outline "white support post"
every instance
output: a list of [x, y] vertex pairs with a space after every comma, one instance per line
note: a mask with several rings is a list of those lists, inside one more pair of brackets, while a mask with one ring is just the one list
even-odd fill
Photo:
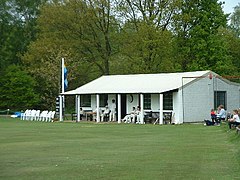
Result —
[[59, 97], [59, 121], [62, 122], [63, 122], [63, 100], [61, 94]]
[[121, 94], [118, 94], [118, 123], [121, 123]]
[[62, 58], [61, 69], [61, 73], [62, 71], [61, 76], [61, 89], [63, 94], [64, 92], [64, 58]]
[[[61, 75], [61, 84], [62, 88], [61, 86], [62, 93], [64, 93], [65, 92], [64, 87], [64, 67], [65, 67], [64, 63], [65, 65], [64, 58], [62, 58], [61, 71], [62, 72]], [[62, 115], [64, 112], [63, 111], [65, 108], [65, 99], [64, 95], [62, 95]]]
[[141, 110], [140, 117], [140, 124], [144, 124], [144, 98], [143, 94], [140, 94], [140, 106]]
[[159, 105], [160, 103], [159, 112], [159, 124], [162, 125], [163, 123], [163, 94], [159, 94]]
[[[59, 101], [60, 106], [59, 107], [59, 121], [62, 122], [63, 122], [63, 108], [65, 108], [64, 101], [64, 95], [60, 95], [59, 98], [60, 98]], [[61, 67], [61, 92], [64, 93], [64, 58], [62, 58]]]
[[80, 95], [77, 95], [77, 122], [80, 122]]
[[100, 121], [100, 115], [99, 110], [100, 98], [98, 97], [100, 97], [98, 93], [96, 96], [97, 112], [95, 113], [97, 113], [96, 116], [97, 119], [96, 120], [98, 124]]

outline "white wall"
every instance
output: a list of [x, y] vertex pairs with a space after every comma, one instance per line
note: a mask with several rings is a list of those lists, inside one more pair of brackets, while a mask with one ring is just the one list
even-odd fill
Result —
[[209, 78], [203, 78], [198, 81], [196, 81], [185, 87], [183, 91], [183, 105], [184, 105], [183, 109], [184, 122], [189, 122], [202, 121], [205, 119], [210, 119], [210, 110], [215, 107], [214, 106], [214, 91], [226, 91], [226, 95], [227, 111], [231, 111], [234, 109], [239, 108], [239, 98], [240, 100], [239, 86], [230, 84], [218, 78], [214, 78], [210, 80]]
[[175, 122], [175, 124], [179, 124], [183, 123], [183, 114], [182, 111], [183, 113], [182, 109], [183, 111], [182, 106], [182, 91], [180, 90], [177, 92], [173, 92], [173, 110]]
[[240, 107], [240, 86], [235, 85], [233, 84], [229, 84], [226, 82], [218, 78], [216, 78], [216, 80], [214, 82], [214, 90], [217, 91], [226, 91], [226, 97], [227, 95], [226, 104], [226, 110], [231, 112], [232, 110], [237, 109]]
[[[137, 107], [139, 104], [139, 95], [137, 94], [132, 94], [132, 98], [131, 96], [130, 94], [127, 94], [126, 99], [127, 97], [126, 101], [127, 105], [126, 107], [127, 109], [127, 113], [130, 113], [131, 112], [133, 107], [137, 108]], [[131, 102], [132, 99], [133, 96], [133, 101]]]
[[160, 107], [159, 108], [160, 104], [159, 99], [159, 94], [151, 94], [151, 110], [155, 111], [159, 111]]
[[213, 91], [212, 89], [213, 85], [213, 81], [208, 78], [200, 78], [200, 79], [184, 87], [183, 92], [183, 121], [186, 122], [197, 122], [202, 121], [205, 119], [209, 119], [210, 117], [210, 111], [212, 107], [213, 109]]

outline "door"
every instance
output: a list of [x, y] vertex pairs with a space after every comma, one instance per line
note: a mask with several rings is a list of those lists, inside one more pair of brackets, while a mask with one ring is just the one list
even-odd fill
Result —
[[123, 119], [125, 117], [126, 113], [126, 94], [121, 94], [121, 119]]

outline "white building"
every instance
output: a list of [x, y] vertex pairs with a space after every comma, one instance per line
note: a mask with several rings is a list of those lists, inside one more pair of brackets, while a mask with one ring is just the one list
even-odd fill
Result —
[[[111, 105], [112, 99], [116, 99], [117, 109], [117, 120], [120, 123], [125, 114], [130, 112], [133, 106], [135, 107], [140, 106], [142, 113], [150, 111], [155, 112], [160, 112], [159, 123], [163, 125], [163, 112], [173, 112], [174, 116], [174, 120], [176, 124], [187, 122], [193, 122], [202, 121], [210, 116], [210, 109], [215, 108], [222, 103], [227, 111], [232, 111], [232, 110], [240, 107], [240, 84], [231, 82], [211, 71], [197, 71], [195, 72], [171, 73], [149, 74], [117, 75], [113, 75], [103, 76], [74, 90], [63, 93], [62, 95], [76, 95], [77, 99], [77, 103], [78, 115], [80, 105], [84, 109], [95, 109], [104, 108], [106, 104]], [[141, 116], [141, 122], [143, 123], [145, 117]], [[97, 122], [100, 122], [100, 118], [98, 114], [97, 118]]]

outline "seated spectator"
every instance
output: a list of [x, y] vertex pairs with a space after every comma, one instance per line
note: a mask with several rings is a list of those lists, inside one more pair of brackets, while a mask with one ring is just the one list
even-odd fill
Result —
[[240, 125], [240, 120], [238, 112], [238, 110], [233, 110], [233, 118], [228, 119], [229, 130], [230, 129], [232, 128], [232, 124], [234, 126], [236, 126]]
[[137, 108], [133, 107], [131, 112], [129, 113], [131, 114], [128, 114], [121, 120], [126, 123], [130, 123], [133, 122], [134, 123], [135, 122], [136, 114], [136, 109]]
[[109, 110], [108, 106], [106, 106], [104, 111], [101, 115], [101, 121], [103, 122], [105, 117], [109, 117], [110, 112], [110, 108]]
[[205, 121], [205, 124], [203, 125], [209, 126], [213, 126], [215, 123], [209, 120], [205, 120], [207, 119], [203, 120]]
[[216, 125], [220, 125], [222, 120], [223, 122], [226, 118], [226, 112], [223, 105], [220, 105], [218, 108], [218, 112], [216, 116], [217, 116], [216, 121]]
[[214, 109], [211, 109], [210, 116], [211, 114], [211, 118], [213, 125], [216, 121], [216, 117], [217, 117], [215, 112]]

